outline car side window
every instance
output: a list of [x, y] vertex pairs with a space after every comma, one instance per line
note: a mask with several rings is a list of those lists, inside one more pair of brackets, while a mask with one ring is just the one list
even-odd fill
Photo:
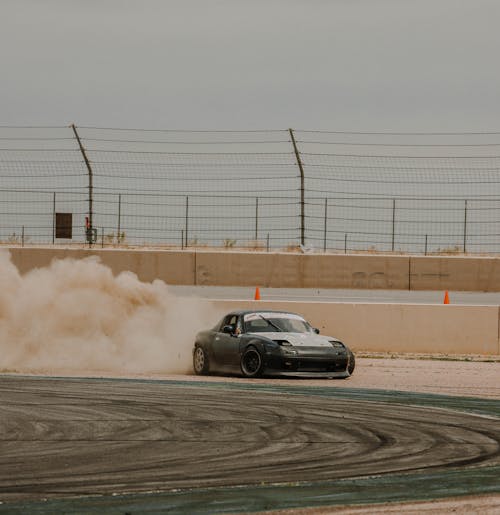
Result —
[[237, 318], [239, 318], [235, 315], [229, 315], [224, 318], [219, 330], [222, 332], [223, 327], [227, 325], [231, 325], [235, 327], [236, 327]]

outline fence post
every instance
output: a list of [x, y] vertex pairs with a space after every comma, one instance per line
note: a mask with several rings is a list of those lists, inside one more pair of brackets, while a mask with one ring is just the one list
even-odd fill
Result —
[[268, 232], [267, 234], [267, 240], [266, 247], [268, 253], [270, 249], [270, 236]]
[[188, 245], [188, 228], [189, 208], [189, 196], [186, 196], [185, 213], [185, 232], [184, 237], [185, 235], [185, 246], [187, 249]]
[[466, 200], [465, 199], [464, 214], [464, 232], [463, 249], [464, 255], [466, 252], [466, 248], [467, 228], [467, 205], [468, 201]]
[[118, 203], [118, 214], [117, 233], [117, 243], [119, 246], [120, 242], [121, 222], [121, 194], [119, 194]]
[[324, 215], [324, 251], [326, 254], [327, 242], [327, 214], [328, 204], [328, 200], [329, 199], [325, 198]]
[[22, 229], [22, 247], [24, 247], [25, 235], [25, 227], [23, 224]]
[[255, 241], [257, 245], [258, 237], [258, 213], [259, 203], [259, 199], [260, 198], [256, 197], [255, 217]]
[[425, 246], [424, 255], [427, 256], [428, 246], [428, 236], [426, 233], [425, 238]]
[[54, 246], [55, 242], [56, 222], [56, 192], [54, 192], [53, 195], [53, 205], [52, 230], [52, 243]]
[[73, 131], [88, 171], [88, 186], [89, 200], [88, 198], [89, 206], [89, 225], [88, 225], [86, 238], [90, 245], [92, 244], [93, 236], [93, 174], [91, 166], [84, 148], [81, 141], [78, 133], [74, 124], [72, 124], [71, 127]]
[[305, 243], [305, 179], [303, 166], [298, 149], [296, 143], [293, 131], [290, 127], [289, 132], [294, 150], [295, 155], [297, 163], [300, 173], [300, 195], [301, 193], [300, 202], [300, 215], [301, 219], [300, 228], [300, 236], [301, 244], [304, 245]]
[[396, 203], [396, 199], [393, 199], [392, 219], [392, 249], [393, 253], [395, 249], [395, 217]]
[[344, 253], [347, 254], [347, 233], [345, 233], [344, 249]]

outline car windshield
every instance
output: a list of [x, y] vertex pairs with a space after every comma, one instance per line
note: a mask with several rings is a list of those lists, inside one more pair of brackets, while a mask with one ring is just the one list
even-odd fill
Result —
[[257, 314], [252, 314], [245, 317], [245, 331], [254, 333], [257, 332], [279, 332], [306, 333], [314, 332], [312, 328], [306, 321], [295, 315], [287, 316], [284, 314], [261, 313]]

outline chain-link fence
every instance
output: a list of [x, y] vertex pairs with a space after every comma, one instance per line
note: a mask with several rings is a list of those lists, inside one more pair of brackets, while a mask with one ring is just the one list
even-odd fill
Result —
[[105, 245], [198, 246], [263, 249], [296, 249], [338, 252], [365, 251], [427, 253], [445, 252], [496, 253], [500, 252], [500, 154], [500, 133], [413, 134], [391, 133], [363, 133], [279, 130], [249, 131], [174, 131], [72, 127], [0, 127], [0, 242], [12, 244], [86, 244]]

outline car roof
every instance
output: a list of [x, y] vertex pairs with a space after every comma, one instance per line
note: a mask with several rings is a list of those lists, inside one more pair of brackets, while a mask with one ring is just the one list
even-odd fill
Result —
[[278, 313], [293, 314], [295, 315], [296, 313], [290, 311], [280, 310], [261, 309], [255, 310], [250, 310], [246, 309], [248, 310], [237, 310], [229, 312], [226, 316], [231, 315], [235, 315], [239, 316], [248, 314], [259, 313]]

